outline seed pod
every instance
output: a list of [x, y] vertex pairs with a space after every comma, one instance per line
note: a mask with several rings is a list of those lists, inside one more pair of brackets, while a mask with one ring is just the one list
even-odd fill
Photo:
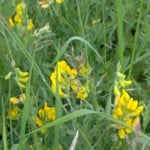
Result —
[[17, 84], [20, 88], [25, 89], [26, 87], [23, 83], [19, 82], [17, 82]]
[[26, 83], [29, 79], [28, 75], [27, 77], [21, 78], [19, 78], [19, 82], [20, 81], [24, 83]]
[[10, 72], [5, 76], [5, 80], [11, 79], [10, 78], [12, 74], [12, 72]]
[[24, 78], [23, 77], [29, 76], [28, 75], [30, 74], [27, 72], [22, 71], [18, 68], [15, 69], [17, 76]]

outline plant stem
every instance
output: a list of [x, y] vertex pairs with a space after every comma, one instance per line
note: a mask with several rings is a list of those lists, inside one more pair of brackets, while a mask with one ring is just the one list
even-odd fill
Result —
[[137, 40], [139, 32], [139, 28], [141, 21], [142, 14], [143, 4], [143, 0], [141, 0], [140, 9], [139, 18], [138, 16], [138, 21], [136, 29], [135, 37], [134, 42], [133, 49], [131, 57], [130, 66], [129, 64], [129, 69], [128, 78], [132, 77], [131, 76], [134, 63], [134, 59], [136, 51]]
[[124, 54], [124, 48], [123, 33], [123, 11], [122, 0], [117, 0], [116, 6], [117, 10], [117, 16], [118, 30], [117, 32], [118, 36], [118, 53], [119, 61], [121, 65], [121, 72], [124, 72], [124, 59], [123, 54], [124, 56], [123, 52]]

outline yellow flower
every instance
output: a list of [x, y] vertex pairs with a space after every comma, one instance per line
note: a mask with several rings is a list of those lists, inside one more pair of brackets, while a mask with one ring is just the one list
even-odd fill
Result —
[[62, 73], [66, 72], [67, 73], [71, 72], [71, 68], [70, 67], [66, 62], [67, 61], [61, 60], [63, 61], [60, 61], [56, 64], [58, 64], [58, 71], [60, 71]]
[[55, 120], [56, 116], [55, 115], [55, 108], [53, 107], [49, 107], [47, 106], [47, 102], [44, 103], [44, 108], [39, 110], [39, 112], [38, 113], [40, 118], [43, 119], [50, 121], [51, 121]]
[[124, 139], [126, 134], [125, 135], [125, 131], [123, 129], [119, 129], [118, 134], [120, 138], [120, 139]]
[[138, 124], [140, 119], [139, 120], [139, 116], [137, 117], [136, 118], [132, 120], [132, 126], [134, 127]]
[[89, 68], [90, 67], [86, 67], [84, 64], [80, 64], [79, 69], [79, 74], [82, 76], [86, 76], [88, 72]]
[[85, 87], [81, 87], [77, 92], [76, 98], [81, 100], [85, 100], [88, 96], [87, 91]]
[[65, 0], [56, 0], [56, 3], [60, 4]]
[[129, 86], [132, 82], [131, 80], [127, 81], [128, 80], [121, 80], [120, 82], [119, 80], [119, 85], [120, 83], [121, 87], [125, 87]]
[[67, 95], [64, 90], [66, 87], [67, 89], [68, 83], [69, 74], [67, 73], [71, 73], [71, 69], [70, 66], [65, 62], [67, 61], [61, 60], [63, 61], [59, 61], [57, 64], [57, 68], [55, 68], [55, 71], [51, 74], [50, 79], [52, 83], [52, 84], [51, 88], [54, 93], [56, 93], [57, 78], [58, 78], [58, 82], [59, 86], [58, 84], [59, 90], [58, 88], [59, 95], [65, 97], [63, 96], [67, 96]]
[[137, 116], [143, 111], [144, 107], [145, 106], [140, 106], [133, 112], [133, 116]]
[[122, 92], [122, 96], [121, 97], [127, 102], [130, 98], [129, 94], [124, 90]]
[[119, 96], [117, 100], [118, 106], [123, 106], [125, 103], [126, 102], [123, 96], [120, 97]]
[[21, 114], [21, 111], [18, 106], [14, 105], [9, 111], [8, 114], [8, 118], [12, 120], [18, 120]]
[[81, 83], [77, 78], [77, 70], [73, 68], [70, 67], [66, 62], [67, 61], [62, 60], [57, 63], [57, 67], [56, 67], [54, 72], [51, 74], [50, 79], [52, 83], [51, 88], [54, 93], [56, 93], [56, 89], [57, 81], [58, 79], [58, 92], [59, 92], [58, 94], [63, 97], [67, 97], [69, 93], [67, 92], [71, 89], [76, 95], [76, 98], [82, 100], [87, 98], [88, 96], [88, 92], [86, 91], [88, 91], [86, 86], [81, 84]]
[[17, 14], [22, 15], [22, 12], [25, 10], [26, 6], [24, 2], [19, 3], [16, 7], [16, 10]]
[[[58, 92], [58, 94], [62, 97], [67, 97], [67, 93], [63, 92], [66, 90], [63, 91], [63, 89], [61, 85], [59, 85]], [[52, 92], [56, 94], [57, 89], [55, 88], [57, 88], [56, 85], [57, 84], [53, 84], [51, 87], [51, 90], [54, 91]]]
[[18, 14], [17, 13], [14, 17], [14, 21], [18, 24], [21, 24], [22, 22], [22, 17]]
[[20, 3], [16, 6], [16, 10], [15, 15], [12, 20], [11, 16], [9, 19], [9, 23], [11, 27], [14, 27], [16, 25], [17, 28], [25, 30], [26, 29], [28, 31], [32, 30], [32, 29], [34, 25], [32, 21], [33, 20], [29, 18], [26, 10], [26, 6], [24, 2], [21, 3]]
[[17, 27], [21, 27], [22, 25], [22, 21], [23, 23], [22, 18], [22, 16], [18, 14], [17, 13], [14, 17], [14, 22], [16, 23]]
[[[139, 122], [139, 116], [143, 110], [145, 108], [142, 105], [138, 106], [138, 101], [133, 99], [128, 93], [125, 89], [128, 86], [133, 82], [130, 80], [125, 80], [126, 77], [125, 74], [121, 73], [122, 72], [117, 71], [117, 78], [114, 85], [115, 103], [115, 107], [112, 114], [113, 117], [122, 121], [126, 123], [127, 125], [133, 127], [134, 129]], [[119, 129], [118, 134], [118, 135], [120, 139], [124, 139], [126, 135], [127, 134], [131, 134], [132, 132], [133, 131], [129, 128], [128, 128], [118, 125], [117, 128]]]
[[75, 77], [77, 74], [77, 70], [75, 69], [68, 69], [67, 72], [70, 76], [71, 78], [75, 78]]
[[32, 19], [29, 19], [28, 21], [27, 30], [30, 31], [33, 29], [34, 25]]
[[[113, 117], [118, 119], [126, 123], [128, 126], [135, 127], [139, 121], [139, 116], [142, 111], [143, 111], [144, 107], [145, 106], [141, 106], [143, 105], [138, 106], [138, 101], [133, 99], [124, 89], [121, 93], [121, 95], [119, 99], [118, 97], [118, 102], [117, 102], [112, 115], [113, 115]], [[119, 137], [122, 139], [124, 139], [125, 135], [128, 134], [132, 133], [132, 130], [128, 128], [125, 128], [121, 126], [119, 128]]]
[[15, 26], [13, 21], [11, 17], [9, 17], [9, 25], [13, 28]]
[[[59, 71], [58, 74], [58, 83], [59, 81], [58, 85], [59, 83], [58, 88], [58, 94], [63, 97], [64, 97], [68, 96], [63, 92], [62, 84], [65, 84], [65, 82], [63, 78], [60, 73]], [[52, 84], [51, 89], [53, 93], [56, 93], [57, 89], [56, 84], [57, 86], [56, 79], [56, 72], [53, 72], [51, 76], [50, 77], [50, 78], [52, 82]]]
[[116, 85], [114, 88], [114, 93], [116, 96], [120, 96], [120, 92], [118, 87]]
[[115, 113], [118, 117], [123, 115], [123, 112], [121, 107], [118, 107], [115, 112]]
[[[46, 104], [48, 103], [46, 102], [44, 103], [44, 107], [40, 109], [39, 108], [38, 115], [35, 119], [33, 118], [35, 121], [36, 125], [40, 127], [44, 125], [46, 123], [50, 121], [54, 121], [56, 118], [56, 112], [55, 107], [50, 107]], [[42, 129], [41, 132], [44, 133], [47, 131], [44, 129]]]
[[80, 84], [78, 80], [77, 79], [73, 79], [72, 81], [71, 79], [71, 88], [74, 92], [78, 91], [78, 90], [80, 86]]
[[[127, 118], [125, 122], [128, 126], [132, 126], [132, 119], [131, 118]], [[125, 128], [126, 133], [129, 134], [133, 131], [132, 130], [128, 128]]]
[[13, 104], [23, 103], [25, 99], [25, 94], [22, 94], [18, 97], [20, 98], [14, 97], [12, 97], [8, 100]]
[[129, 99], [129, 101], [127, 105], [127, 109], [133, 111], [137, 108], [138, 102], [139, 101], [133, 101], [133, 99]]
[[133, 82], [130, 80], [125, 80], [126, 75], [118, 71], [117, 71], [116, 75], [117, 73], [117, 78], [114, 85], [114, 92], [115, 96], [120, 96], [120, 92], [123, 90]]
[[35, 121], [38, 127], [39, 125], [39, 127], [43, 126], [43, 121], [38, 117], [37, 116]]
[[88, 96], [88, 88], [85, 86], [81, 85], [80, 81], [76, 79], [72, 79], [74, 80], [71, 80], [71, 85], [70, 83], [71, 89], [72, 89], [75, 94], [76, 92], [76, 98], [81, 100], [85, 100]]
[[14, 97], [12, 97], [9, 99], [12, 104], [18, 104], [18, 98]]

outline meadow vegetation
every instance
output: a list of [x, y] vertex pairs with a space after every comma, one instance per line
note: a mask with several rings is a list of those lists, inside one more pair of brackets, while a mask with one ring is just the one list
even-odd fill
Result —
[[148, 0], [58, 0], [1, 0], [0, 3], [0, 150], [104, 150], [150, 150], [150, 44], [150, 1]]

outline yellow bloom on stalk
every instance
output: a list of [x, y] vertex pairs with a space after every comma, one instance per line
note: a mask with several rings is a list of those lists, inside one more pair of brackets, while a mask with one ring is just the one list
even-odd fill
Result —
[[24, 2], [21, 3], [20, 3], [16, 6], [16, 10], [15, 15], [14, 17], [9, 17], [9, 20], [8, 20], [11, 27], [14, 28], [16, 26], [17, 28], [26, 29], [28, 30], [26, 31], [28, 31], [32, 30], [34, 25], [32, 19], [29, 18], [27, 13], [25, 9], [26, 9], [26, 6]]
[[129, 80], [124, 79], [126, 78], [126, 75], [118, 71], [117, 70], [116, 76], [117, 74], [117, 77], [114, 84], [114, 88], [113, 91], [115, 95], [115, 103], [119, 102], [118, 101], [118, 97], [120, 97], [121, 93], [121, 91], [131, 84], [132, 82], [133, 81]]
[[117, 85], [115, 85], [114, 88], [114, 92], [115, 96], [120, 96], [120, 91]]
[[26, 8], [26, 4], [23, 2], [19, 3], [16, 7], [16, 10], [17, 14], [23, 15], [22, 14], [22, 13], [25, 9]]
[[[35, 119], [35, 121], [37, 125], [37, 126], [41, 127], [42, 126], [46, 123], [52, 121], [54, 121], [56, 118], [56, 111], [55, 107], [50, 107], [46, 104], [48, 103], [46, 102], [44, 103], [44, 107], [40, 109], [39, 108], [38, 115]], [[43, 133], [44, 133], [47, 131], [44, 129], [40, 131]]]
[[56, 3], [60, 4], [65, 1], [63, 0], [56, 0]]
[[15, 105], [16, 104], [20, 103], [24, 103], [25, 98], [25, 94], [22, 94], [18, 97], [20, 98], [15, 97], [11, 97], [9, 100], [11, 103]]
[[70, 85], [73, 92], [76, 93], [76, 98], [82, 100], [86, 99], [88, 96], [88, 88], [87, 87], [82, 85], [79, 80], [75, 79], [73, 80], [72, 80]]
[[30, 31], [33, 29], [34, 25], [32, 19], [29, 19], [27, 27], [27, 30]]
[[15, 27], [14, 22], [10, 16], [9, 19], [9, 24], [13, 29], [14, 25]]
[[121, 139], [124, 139], [126, 134], [125, 135], [125, 131], [123, 129], [119, 129], [118, 134]]
[[[67, 97], [69, 93], [68, 92], [69, 88], [70, 89], [76, 94], [76, 98], [82, 100], [86, 99], [88, 96], [88, 94], [86, 86], [81, 84], [80, 80], [77, 79], [77, 70], [75, 68], [71, 68], [66, 62], [67, 61], [62, 60], [57, 63], [57, 67], [56, 67], [54, 72], [51, 74], [50, 79], [52, 83], [51, 88], [54, 93], [56, 93], [57, 89], [57, 83], [58, 85], [58, 94], [63, 97]], [[85, 68], [84, 70], [84, 77], [85, 75]], [[57, 82], [58, 79], [58, 84]]]
[[67, 61], [61, 60], [63, 61], [58, 62], [58, 72], [59, 70], [62, 74], [63, 72], [70, 73], [71, 72], [71, 68], [70, 67], [66, 62]]
[[88, 96], [87, 89], [86, 88], [82, 86], [81, 88], [80, 86], [80, 88], [77, 92], [76, 98], [81, 100], [85, 100]]
[[79, 69], [79, 74], [82, 76], [86, 76], [88, 72], [89, 68], [90, 67], [83, 65], [85, 64], [80, 64]]
[[70, 68], [70, 66], [65, 62], [67, 61], [61, 60], [63, 61], [59, 61], [57, 64], [57, 68], [56, 66], [55, 70], [50, 77], [50, 79], [52, 83], [52, 84], [51, 88], [54, 93], [56, 93], [57, 77], [58, 79], [58, 85], [59, 83], [58, 88], [59, 86], [58, 92], [60, 93], [57, 93], [61, 96], [67, 96], [67, 93], [64, 92], [65, 89], [68, 85], [69, 78], [71, 75], [71, 78], [75, 77], [76, 73], [76, 71], [75, 70]]
[[[139, 106], [138, 103], [138, 101], [133, 99], [124, 89], [121, 93], [121, 96], [119, 98], [113, 111], [113, 117], [120, 120], [124, 122], [129, 126], [133, 127], [134, 128], [138, 124], [139, 120], [139, 116], [142, 112], [144, 108], [144, 106], [142, 105]], [[128, 128], [118, 125], [118, 130], [119, 128], [118, 134], [121, 139], [124, 139], [127, 133], [128, 134], [132, 133], [132, 130]]]
[[16, 23], [18, 24], [16, 25], [21, 25], [22, 23], [22, 16], [21, 16], [18, 14], [17, 13], [14, 17], [15, 24]]
[[121, 87], [125, 87], [129, 86], [132, 82], [131, 80], [126, 81], [128, 80], [123, 80], [119, 82], [119, 83]]
[[21, 111], [18, 106], [14, 105], [8, 112], [8, 113], [7, 117], [12, 120], [18, 120], [21, 114]]

